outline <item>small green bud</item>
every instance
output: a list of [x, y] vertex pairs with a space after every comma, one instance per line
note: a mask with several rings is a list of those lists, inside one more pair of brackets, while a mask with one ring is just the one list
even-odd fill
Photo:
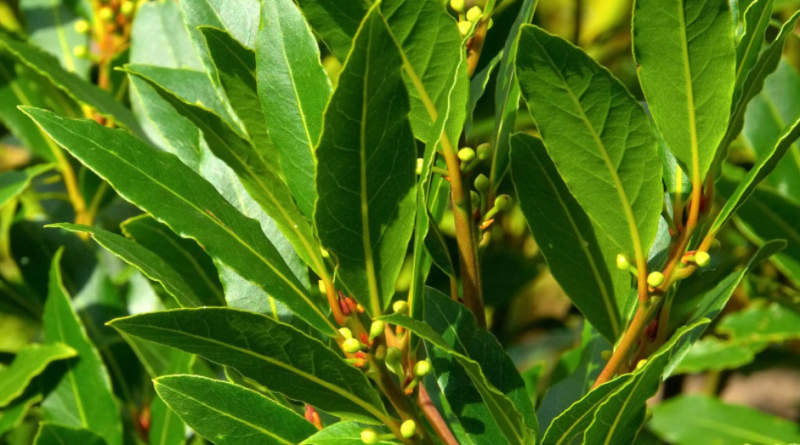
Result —
[[695, 263], [700, 267], [704, 267], [708, 265], [710, 261], [710, 256], [707, 252], [701, 251], [697, 251], [695, 254]]
[[416, 168], [416, 173], [417, 175], [421, 175], [423, 170], [424, 163], [424, 159], [420, 158], [417, 159]]
[[466, 148], [463, 148], [458, 151], [458, 155], [459, 159], [463, 162], [469, 162], [473, 160], [476, 156], [475, 152], [472, 148], [468, 147], [464, 147]]
[[377, 433], [374, 429], [370, 428], [366, 428], [361, 432], [360, 436], [363, 443], [367, 445], [374, 445], [378, 443], [379, 437]]
[[90, 55], [89, 54], [88, 48], [84, 45], [80, 45], [73, 48], [73, 53], [75, 57], [80, 58], [86, 58]]
[[628, 256], [624, 254], [618, 254], [616, 258], [616, 267], [620, 270], [629, 270], [631, 266], [630, 260]]
[[483, 14], [483, 12], [479, 6], [474, 6], [468, 10], [466, 16], [467, 20], [471, 21], [472, 22], [477, 20], [481, 18]]
[[127, 1], [123, 2], [120, 8], [120, 11], [124, 17], [131, 17], [133, 14], [135, 10], [135, 3], [132, 1]]
[[369, 338], [370, 342], [384, 333], [385, 326], [385, 322], [378, 320], [374, 320], [370, 328], [370, 334]]
[[652, 419], [653, 415], [653, 411], [648, 407], [646, 411], [645, 421], [647, 422], [648, 421]]
[[479, 205], [481, 201], [480, 195], [476, 191], [472, 190], [470, 192], [471, 199], [471, 203], [474, 205]]
[[416, 430], [416, 423], [412, 420], [406, 420], [401, 426], [401, 434], [404, 438], [409, 439], [415, 436]]
[[601, 357], [605, 362], [609, 361], [613, 354], [611, 350], [604, 350], [602, 351], [601, 352]]
[[409, 306], [407, 302], [402, 300], [398, 301], [393, 304], [393, 310], [395, 313], [402, 314], [408, 314], [409, 310]]
[[649, 274], [647, 280], [648, 284], [652, 287], [657, 287], [661, 285], [665, 280], [665, 279], [664, 275], [660, 272], [656, 271]]
[[492, 147], [490, 143], [481, 143], [477, 148], [477, 155], [480, 160], [484, 161], [490, 159], [492, 155]]
[[90, 32], [91, 26], [89, 22], [86, 20], [82, 19], [75, 22], [74, 27], [75, 31], [79, 33], [80, 34], [87, 34]]
[[460, 32], [462, 36], [466, 36], [469, 33], [472, 28], [472, 23], [468, 21], [462, 21], [458, 22], [458, 27]]
[[504, 194], [496, 197], [495, 200], [494, 205], [497, 210], [500, 211], [504, 210], [510, 207], [512, 201], [509, 195]]
[[106, 21], [110, 21], [114, 18], [114, 14], [113, 10], [109, 7], [105, 7], [101, 8], [99, 12], [99, 16], [102, 20]]
[[344, 351], [350, 354], [353, 354], [361, 350], [361, 342], [354, 338], [349, 338], [343, 343], [343, 347]]
[[465, 0], [450, 0], [450, 5], [453, 10], [458, 13], [463, 13], [465, 8], [466, 4]]
[[487, 30], [488, 30], [492, 29], [494, 22], [493, 24], [493, 20], [494, 19], [490, 18], [487, 26]]
[[421, 361], [417, 362], [414, 368], [414, 373], [416, 377], [423, 377], [429, 373], [431, 369], [430, 361], [426, 360]]
[[339, 329], [340, 334], [346, 339], [352, 339], [353, 337], [351, 330], [345, 327]]
[[643, 359], [639, 361], [636, 366], [636, 370], [638, 370], [642, 368], [646, 365], [647, 361], [646, 359]]
[[482, 174], [479, 174], [475, 181], [474, 180], [475, 189], [481, 193], [485, 193], [489, 188], [490, 184], [489, 182], [489, 178]]

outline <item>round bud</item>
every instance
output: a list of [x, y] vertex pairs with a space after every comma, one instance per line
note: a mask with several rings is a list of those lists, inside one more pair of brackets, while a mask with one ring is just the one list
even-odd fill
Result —
[[90, 32], [91, 26], [89, 22], [86, 20], [82, 19], [75, 22], [74, 27], [75, 31], [79, 33], [80, 34], [87, 34]]
[[624, 254], [618, 254], [616, 258], [616, 267], [620, 270], [629, 270], [631, 266], [630, 260], [628, 256]]
[[353, 337], [351, 330], [345, 327], [339, 329], [340, 334], [346, 339], [352, 339]]
[[135, 3], [132, 1], [127, 1], [123, 2], [120, 8], [120, 12], [126, 17], [131, 17], [133, 14], [135, 10]]
[[459, 159], [463, 162], [469, 162], [473, 160], [476, 156], [475, 152], [472, 148], [468, 147], [464, 147], [466, 148], [463, 148], [458, 151], [458, 155]]
[[361, 432], [360, 436], [363, 443], [367, 445], [374, 445], [378, 443], [379, 437], [377, 433], [374, 429], [370, 428], [366, 428]]
[[73, 53], [75, 57], [80, 58], [87, 58], [89, 54], [88, 48], [84, 45], [80, 45], [73, 48]]
[[465, 0], [450, 0], [450, 5], [453, 10], [458, 13], [463, 13], [465, 8], [466, 4]]
[[605, 362], [609, 361], [613, 354], [611, 350], [604, 350], [602, 351], [601, 352], [601, 357]]
[[504, 194], [499, 196], [498, 195], [495, 199], [495, 203], [494, 204], [495, 208], [499, 211], [501, 211], [510, 207], [511, 203], [511, 199], [509, 195]]
[[376, 320], [371, 324], [369, 338], [371, 342], [373, 340], [384, 333], [385, 325], [384, 321]]
[[110, 21], [114, 18], [114, 14], [113, 10], [109, 7], [102, 7], [99, 12], [99, 16], [102, 20], [106, 21]]
[[414, 372], [415, 376], [419, 377], [423, 377], [429, 373], [431, 369], [431, 365], [429, 361], [425, 360], [416, 363], [414, 368]]
[[420, 158], [417, 159], [416, 168], [416, 174], [421, 176], [423, 168], [424, 164], [424, 159]]
[[642, 368], [646, 365], [647, 361], [646, 359], [643, 359], [639, 361], [636, 366], [636, 370], [638, 370]]
[[490, 184], [489, 182], [489, 178], [482, 174], [479, 174], [474, 181], [475, 189], [482, 193], [486, 192], [489, 188]]
[[350, 338], [345, 340], [343, 344], [343, 350], [349, 354], [353, 354], [361, 350], [361, 342], [354, 338]]
[[479, 159], [483, 161], [491, 158], [492, 154], [492, 147], [490, 143], [481, 143], [477, 148], [477, 155]]
[[470, 192], [471, 202], [474, 206], [479, 205], [481, 201], [480, 195], [476, 192], [476, 191], [472, 190]]
[[481, 18], [483, 14], [483, 12], [479, 6], [474, 6], [468, 10], [466, 16], [467, 20], [471, 21], [475, 21]]
[[407, 302], [402, 300], [395, 302], [392, 307], [394, 312], [400, 314], [407, 314], [409, 311], [409, 306]]
[[490, 18], [487, 26], [487, 30], [488, 30], [492, 29], [494, 22], [493, 24], [493, 20], [494, 19]]
[[665, 279], [664, 275], [660, 272], [656, 271], [649, 274], [647, 278], [647, 283], [652, 287], [657, 287], [664, 283]]
[[695, 263], [700, 267], [704, 267], [708, 265], [710, 261], [710, 256], [707, 252], [701, 251], [697, 251], [695, 254]]
[[401, 426], [401, 434], [404, 438], [409, 439], [415, 436], [416, 430], [416, 423], [412, 420], [406, 420]]
[[468, 21], [462, 21], [458, 22], [458, 27], [460, 32], [462, 36], [466, 36], [469, 33], [472, 28], [472, 23]]

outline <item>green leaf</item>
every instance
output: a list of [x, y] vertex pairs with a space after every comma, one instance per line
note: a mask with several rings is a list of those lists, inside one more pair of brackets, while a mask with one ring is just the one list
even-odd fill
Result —
[[550, 156], [573, 196], [591, 218], [617, 246], [619, 253], [636, 254], [638, 267], [644, 267], [645, 254], [656, 235], [662, 200], [661, 170], [655, 140], [647, 117], [641, 107], [619, 81], [582, 51], [567, 42], [536, 27], [524, 25], [520, 34], [517, 74], [521, 88]]
[[493, 154], [490, 176], [490, 181], [492, 193], [496, 193], [501, 182], [509, 167], [511, 147], [510, 140], [511, 134], [514, 130], [520, 101], [520, 88], [515, 72], [519, 37], [522, 26], [531, 22], [539, 0], [525, 0], [506, 39], [495, 88], [495, 121], [494, 132], [492, 136]]
[[279, 392], [290, 398], [303, 401], [337, 416], [370, 422], [388, 420], [377, 393], [370, 385], [361, 371], [347, 363], [320, 342], [288, 326], [265, 316], [227, 308], [206, 308], [202, 309], [184, 309], [138, 315], [114, 320], [110, 325], [126, 333], [202, 356], [221, 365], [229, 366], [273, 391]]
[[29, 397], [22, 396], [17, 399], [11, 404], [0, 411], [0, 439], [6, 433], [17, 429], [23, 421], [30, 410], [37, 403], [41, 402], [42, 398], [41, 394], [35, 393]]
[[203, 377], [177, 375], [155, 379], [155, 388], [164, 401], [193, 429], [200, 435], [220, 445], [248, 445], [297, 444], [312, 435], [316, 430], [313, 425], [294, 412], [261, 395], [256, 392], [228, 382], [214, 380]]
[[107, 443], [103, 438], [90, 429], [80, 428], [74, 428], [54, 423], [46, 422], [42, 422], [35, 438], [34, 445], [106, 445]]
[[[301, 443], [301, 445], [363, 445], [360, 434], [365, 427], [354, 422], [337, 422], [323, 429]], [[393, 444], [396, 442], [384, 440], [379, 440], [375, 445], [388, 445]], [[373, 428], [380, 434], [389, 433], [388, 429], [384, 428]]]
[[709, 230], [710, 235], [716, 234], [728, 220], [748, 199], [752, 195], [756, 188], [775, 168], [800, 135], [800, 115], [794, 122], [783, 130], [777, 141], [773, 146], [770, 152], [764, 153], [755, 165], [751, 168], [743, 179], [733, 191], [727, 193], [728, 199], [714, 221]]
[[82, 18], [77, 13], [79, 1], [57, 0], [21, 0], [19, 3], [20, 11], [24, 16], [28, 32], [28, 41], [56, 57], [64, 69], [74, 73], [83, 79], [88, 79], [91, 63], [88, 59], [75, 57], [73, 53], [74, 48], [78, 46], [87, 46], [89, 42], [89, 35], [78, 33], [75, 29], [75, 23]]
[[368, 4], [362, 0], [345, 0], [337, 1], [335, 5], [324, 0], [297, 0], [305, 16], [325, 44], [339, 60], [344, 60], [349, 52], [363, 17], [367, 14]]
[[373, 8], [365, 19], [339, 78], [338, 84], [326, 112], [323, 133], [316, 151], [318, 159], [316, 181], [318, 199], [314, 215], [315, 222], [322, 245], [339, 261], [338, 276], [350, 292], [366, 302], [372, 314], [379, 315], [391, 300], [414, 224], [416, 151], [414, 138], [407, 119], [409, 106], [401, 75], [402, 60], [377, 8]]
[[49, 343], [62, 342], [77, 351], [78, 358], [57, 363], [49, 368], [46, 381], [54, 383], [54, 387], [46, 394], [42, 405], [43, 415], [45, 420], [71, 427], [88, 429], [95, 433], [108, 445], [122, 445], [122, 427], [117, 404], [114, 398], [110, 378], [99, 352], [91, 342], [73, 307], [70, 299], [64, 287], [60, 267], [62, 249], [57, 252], [52, 261], [50, 276], [50, 287], [43, 318], [45, 341]]
[[20, 349], [11, 364], [7, 367], [0, 369], [0, 408], [5, 407], [21, 395], [36, 376], [42, 373], [49, 364], [56, 361], [73, 357], [77, 355], [77, 351], [62, 343], [54, 343], [52, 344], [29, 344]]
[[678, 397], [655, 406], [653, 418], [648, 425], [661, 438], [677, 445], [706, 445], [712, 443], [722, 445], [739, 445], [745, 443], [753, 445], [784, 445], [800, 442], [800, 431], [795, 423], [745, 407], [726, 404], [714, 398], [699, 395]]
[[53, 169], [54, 165], [50, 164], [38, 165], [22, 170], [11, 170], [0, 174], [0, 207], [2, 207], [12, 200], [15, 199], [30, 186], [32, 180], [38, 176]]
[[765, 32], [770, 22], [773, 9], [774, 0], [758, 0], [752, 2], [747, 8], [744, 17], [744, 31], [736, 47], [736, 65], [735, 86], [733, 98], [733, 103], [736, 104], [741, 96], [741, 90], [748, 74], [755, 64], [763, 43], [764, 42]]
[[511, 139], [512, 174], [523, 213], [553, 275], [570, 298], [590, 322], [610, 341], [615, 341], [621, 332], [622, 322], [619, 309], [625, 307], [630, 294], [630, 276], [628, 271], [619, 271], [616, 267], [617, 246], [606, 234], [599, 225], [593, 222], [572, 195], [540, 140], [523, 133], [517, 133]]
[[185, 23], [193, 42], [194, 42], [199, 53], [205, 52], [205, 44], [201, 32], [197, 29], [202, 26], [209, 26], [228, 31], [235, 39], [244, 44], [250, 49], [254, 48], [255, 40], [259, 27], [259, 0], [243, 0], [232, 2], [221, 0], [185, 0], [180, 3], [183, 12]]
[[689, 326], [684, 327], [678, 330], [669, 341], [647, 360], [645, 364], [634, 371], [627, 383], [614, 393], [599, 407], [595, 413], [593, 422], [586, 431], [583, 444], [628, 445], [633, 443], [645, 419], [647, 400], [654, 396], [662, 382], [662, 375], [672, 356], [679, 348], [680, 340], [698, 327], [708, 324], [710, 320], [702, 320]]
[[[800, 75], [784, 58], [779, 65], [776, 71], [766, 79], [763, 91], [749, 103], [745, 117], [744, 136], [759, 158], [765, 157], [775, 145], [783, 129], [800, 115]], [[764, 181], [786, 196], [800, 202], [800, 146], [795, 142], [790, 148], [786, 156], [778, 164], [775, 169]]]
[[198, 244], [192, 239], [181, 238], [166, 226], [148, 215], [141, 215], [127, 220], [120, 225], [123, 234], [145, 248], [158, 255], [180, 275], [202, 302], [206, 305], [224, 305], [225, 301], [217, 271], [212, 260]]
[[136, 135], [144, 135], [132, 113], [105, 91], [94, 85], [82, 79], [75, 74], [64, 70], [53, 56], [35, 46], [17, 40], [7, 34], [0, 32], [0, 48], [3, 48], [18, 61], [37, 73], [46, 78], [75, 101], [96, 109], [98, 113], [126, 127]]
[[721, 371], [740, 367], [753, 361], [756, 353], [766, 347], [766, 343], [750, 343], [746, 344], [736, 341], [722, 340], [715, 337], [706, 337], [692, 345], [675, 369], [674, 374], [691, 373], [698, 373], [708, 371]]
[[699, 183], [704, 180], [727, 128], [736, 72], [736, 51], [731, 16], [727, 0], [708, 0], [685, 2], [681, 0], [637, 0], [634, 7], [633, 22], [633, 43], [639, 78], [651, 113], [661, 136], [693, 183]]
[[153, 65], [162, 67], [190, 69], [200, 71], [204, 69], [203, 65], [196, 53], [187, 31], [183, 26], [175, 26], [183, 21], [179, 4], [171, 1], [163, 2], [147, 2], [140, 5], [137, 10], [131, 33], [131, 46], [130, 59], [132, 63]]
[[[428, 350], [438, 382], [456, 416], [474, 444], [488, 443], [528, 443], [536, 438], [538, 427], [531, 401], [527, 394], [524, 382], [510, 358], [493, 335], [478, 327], [475, 318], [468, 309], [433, 288], [426, 288], [423, 322], [403, 315], [394, 314], [381, 317], [385, 322], [404, 327], [424, 339], [430, 346]], [[482, 426], [471, 420], [477, 412], [481, 413]]]
[[337, 331], [334, 326], [316, 305], [307, 289], [298, 280], [275, 248], [262, 233], [258, 223], [238, 212], [212, 186], [171, 154], [158, 152], [124, 132], [108, 129], [86, 120], [67, 120], [44, 110], [26, 109], [27, 113], [59, 143], [112, 185], [120, 195], [144, 209], [182, 236], [197, 239], [211, 256], [251, 281], [288, 306], [299, 316], [325, 333], [332, 335]]
[[427, 208], [417, 210], [427, 212], [428, 232], [424, 242], [425, 248], [430, 256], [431, 260], [446, 274], [451, 277], [456, 277], [456, 269], [453, 261], [450, 255], [446, 240], [438, 225], [435, 218]]
[[320, 62], [319, 47], [306, 21], [291, 0], [263, 0], [262, 5], [262, 23], [256, 42], [256, 60], [258, 67], [258, 92], [270, 135], [277, 149], [283, 171], [290, 189], [304, 215], [312, 218], [317, 192], [314, 187], [315, 163], [314, 149], [322, 132], [322, 117], [331, 94], [331, 85], [327, 75]]
[[482, 98], [492, 73], [500, 62], [503, 53], [501, 50], [495, 57], [490, 60], [482, 70], [474, 75], [470, 81], [469, 99], [467, 109], [467, 118], [464, 131], [468, 139], [469, 139], [474, 123], [474, 113], [479, 100]]
[[168, 293], [173, 296], [178, 304], [183, 307], [196, 307], [203, 306], [203, 304], [188, 285], [181, 275], [176, 272], [169, 264], [156, 254], [144, 247], [122, 236], [103, 230], [81, 225], [63, 223], [50, 226], [60, 228], [75, 233], [87, 233], [99, 244], [119, 258], [135, 267], [150, 279], [161, 284]]
[[729, 334], [733, 339], [750, 342], [780, 342], [800, 337], [800, 314], [796, 311], [774, 302], [766, 307], [752, 307], [740, 312], [732, 314], [724, 318], [716, 328], [719, 333]]

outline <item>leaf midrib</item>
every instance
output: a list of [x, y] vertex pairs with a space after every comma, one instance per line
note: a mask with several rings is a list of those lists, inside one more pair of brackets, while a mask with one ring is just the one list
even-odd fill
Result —
[[699, 146], [697, 133], [696, 120], [695, 104], [689, 53], [686, 21], [684, 0], [678, 0], [678, 16], [680, 25], [680, 29], [682, 53], [684, 64], [684, 72], [686, 85], [689, 125], [692, 162], [692, 182], [694, 187], [698, 187], [701, 182], [699, 154]]

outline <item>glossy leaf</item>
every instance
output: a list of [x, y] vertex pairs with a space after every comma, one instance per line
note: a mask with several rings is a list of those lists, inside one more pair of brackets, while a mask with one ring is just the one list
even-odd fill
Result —
[[661, 438], [677, 445], [704, 445], [712, 443], [722, 445], [739, 445], [745, 443], [756, 445], [766, 445], [787, 444], [800, 442], [800, 431], [795, 423], [745, 407], [725, 404], [717, 399], [699, 395], [678, 397], [653, 407], [654, 416], [649, 424], [652, 430]]
[[107, 443], [103, 438], [92, 431], [84, 428], [74, 428], [54, 423], [46, 422], [42, 422], [35, 438], [34, 445], [106, 445]]
[[[783, 129], [800, 115], [800, 75], [794, 67], [789, 64], [787, 60], [782, 60], [775, 73], [766, 78], [763, 91], [749, 103], [745, 117], [744, 136], [759, 158], [766, 156], [775, 145]], [[763, 182], [772, 186], [783, 195], [800, 201], [800, 147], [796, 141], [789, 149], [783, 160], [779, 162], [773, 171]]]
[[775, 168], [800, 135], [800, 115], [798, 118], [783, 130], [770, 152], [764, 154], [750, 170], [734, 190], [728, 194], [728, 199], [714, 221], [710, 229], [710, 233], [717, 233], [733, 214], [745, 203], [761, 181], [765, 179]]
[[595, 413], [593, 422], [585, 432], [583, 444], [603, 444], [626, 445], [633, 443], [645, 419], [647, 400], [654, 396], [662, 382], [662, 375], [672, 356], [679, 347], [681, 338], [700, 326], [708, 324], [710, 320], [706, 319], [682, 328], [640, 367], [633, 372], [628, 382], [613, 394], [599, 407]]
[[18, 61], [37, 73], [46, 78], [75, 101], [96, 109], [98, 113], [126, 127], [138, 135], [142, 135], [141, 129], [131, 112], [106, 92], [98, 87], [63, 69], [54, 57], [33, 45], [20, 41], [0, 31], [0, 48], [4, 49]]
[[177, 2], [149, 2], [139, 5], [131, 33], [131, 45], [130, 62], [140, 64], [146, 64], [165, 67], [190, 69], [199, 71], [204, 69], [202, 63], [196, 54], [187, 30], [177, 24], [183, 22], [180, 7]]
[[56, 361], [77, 356], [77, 351], [65, 344], [56, 342], [51, 344], [30, 344], [23, 347], [17, 354], [9, 366], [4, 368], [0, 369], [0, 408], [6, 407], [18, 397], [22, 395], [32, 380], [44, 371], [49, 364]]
[[[427, 287], [426, 291], [423, 321], [415, 320], [406, 316], [395, 314], [382, 317], [385, 322], [407, 328], [428, 342], [432, 348], [428, 349], [439, 384], [449, 403], [471, 440], [476, 444], [499, 439], [504, 443], [526, 443], [536, 436], [538, 428], [531, 401], [527, 394], [524, 383], [509, 357], [492, 335], [478, 327], [474, 317], [464, 306], [435, 290]], [[483, 411], [481, 422], [490, 424], [484, 426], [470, 422], [472, 409]], [[484, 427], [487, 431], [485, 435], [479, 434]], [[484, 403], [476, 403], [480, 399]]]
[[52, 169], [53, 165], [48, 164], [29, 167], [24, 170], [14, 170], [3, 172], [0, 176], [0, 208], [12, 200], [15, 199], [30, 186], [32, 180], [36, 177]]
[[492, 74], [500, 62], [503, 54], [502, 50], [487, 63], [483, 69], [475, 74], [470, 81], [469, 98], [467, 112], [467, 119], [465, 123], [465, 133], [468, 139], [474, 124], [474, 115], [478, 102], [483, 96]]
[[349, 52], [354, 38], [359, 28], [361, 22], [368, 10], [368, 3], [362, 0], [343, 0], [334, 4], [321, 0], [299, 0], [298, 2], [303, 11], [304, 15], [326, 45], [336, 57], [343, 61]]
[[262, 5], [262, 23], [256, 42], [256, 60], [258, 67], [258, 92], [270, 135], [278, 152], [287, 183], [302, 213], [310, 218], [313, 214], [316, 192], [314, 185], [315, 165], [314, 149], [322, 132], [322, 117], [331, 93], [331, 84], [320, 62], [319, 46], [304, 18], [291, 0], [263, 0]]
[[741, 95], [741, 90], [748, 74], [755, 64], [763, 43], [766, 30], [771, 19], [774, 1], [772, 0], [759, 0], [753, 2], [748, 6], [744, 15], [744, 31], [736, 46], [736, 66], [735, 87], [733, 99], [733, 103], [736, 104]]
[[73, 54], [73, 49], [78, 46], [87, 46], [89, 42], [88, 36], [77, 32], [74, 27], [76, 22], [81, 19], [77, 12], [79, 6], [77, 1], [54, 0], [21, 0], [19, 4], [20, 10], [24, 16], [27, 26], [29, 42], [53, 55], [58, 59], [65, 70], [75, 73], [83, 79], [87, 79], [91, 65], [91, 60], [78, 58]]
[[315, 304], [308, 290], [301, 285], [273, 245], [266, 239], [257, 223], [238, 212], [212, 186], [171, 154], [159, 153], [126, 133], [105, 128], [93, 122], [64, 119], [44, 110], [26, 109], [27, 113], [59, 143], [111, 184], [124, 198], [138, 205], [181, 235], [198, 240], [214, 258], [246, 277], [277, 299], [282, 301], [301, 317], [322, 331], [331, 334], [335, 332], [334, 326]]
[[[321, 430], [301, 443], [301, 445], [362, 445], [363, 441], [361, 440], [360, 433], [365, 427], [354, 422], [337, 422]], [[375, 445], [388, 445], [393, 444], [396, 442], [385, 440], [379, 440]], [[385, 428], [373, 428], [380, 434], [384, 434], [390, 432]]]
[[496, 192], [509, 167], [511, 147], [510, 142], [511, 135], [514, 130], [520, 101], [520, 88], [516, 75], [515, 66], [519, 41], [518, 37], [523, 25], [530, 24], [539, 0], [525, 0], [521, 7], [516, 19], [512, 25], [505, 42], [495, 88], [495, 125], [492, 137], [493, 153], [490, 176], [490, 183], [492, 194]]
[[604, 230], [621, 252], [643, 259], [656, 234], [663, 197], [656, 141], [644, 111], [619, 81], [580, 50], [567, 42], [538, 28], [525, 25], [521, 31], [517, 64], [517, 74], [523, 94], [540, 131], [549, 154], [572, 194], [593, 221]]
[[706, 337], [692, 345], [675, 369], [674, 374], [689, 373], [697, 373], [707, 371], [721, 371], [740, 367], [753, 361], [756, 353], [765, 347], [766, 343], [744, 343], [736, 341], [722, 340], [715, 337]]
[[365, 19], [339, 78], [338, 84], [326, 112], [322, 137], [316, 151], [318, 159], [316, 181], [318, 199], [314, 215], [315, 222], [322, 245], [339, 261], [338, 276], [349, 291], [363, 302], [374, 315], [380, 314], [391, 299], [413, 228], [415, 207], [415, 142], [407, 118], [409, 107], [401, 75], [402, 61], [391, 36], [377, 9], [373, 8]]
[[633, 36], [634, 56], [639, 67], [638, 72], [643, 91], [659, 132], [685, 172], [695, 183], [704, 180], [727, 128], [729, 113], [731, 107], [736, 65], [736, 52], [732, 22], [727, 0], [708, 0], [685, 2], [678, 0], [661, 1], [655, 0], [637, 0], [634, 7]]
[[257, 32], [259, 28], [259, 0], [245, 0], [233, 2], [221, 0], [187, 0], [180, 3], [183, 13], [186, 26], [199, 52], [205, 51], [205, 44], [202, 40], [202, 36], [198, 28], [202, 26], [209, 26], [228, 31], [235, 39], [244, 44], [249, 48], [253, 49]]
[[127, 220], [120, 225], [121, 229], [124, 235], [160, 257], [172, 267], [184, 280], [201, 301], [206, 305], [224, 305], [225, 299], [216, 269], [211, 259], [205, 252], [194, 240], [182, 238], [170, 230], [169, 227], [159, 222], [149, 215], [142, 215]]
[[199, 434], [219, 445], [254, 444], [260, 445], [285, 444], [297, 444], [312, 435], [316, 430], [313, 425], [294, 412], [253, 391], [231, 383], [195, 376], [177, 375], [164, 377], [155, 380], [155, 387], [158, 393], [171, 408], [192, 428]]
[[61, 249], [52, 260], [50, 276], [50, 287], [43, 318], [45, 342], [62, 342], [77, 351], [78, 358], [58, 363], [49, 368], [47, 380], [55, 385], [47, 394], [42, 404], [43, 416], [45, 420], [71, 427], [89, 429], [108, 445], [122, 445], [122, 425], [120, 421], [118, 407], [113, 395], [110, 378], [99, 352], [90, 341], [80, 320], [64, 287], [60, 267]]
[[7, 432], [17, 429], [23, 421], [30, 410], [35, 404], [41, 402], [42, 398], [41, 394], [35, 393], [29, 397], [23, 396], [17, 399], [11, 404], [0, 411], [0, 438]]
[[318, 408], [343, 417], [371, 422], [387, 418], [377, 393], [369, 384], [361, 371], [348, 364], [320, 342], [289, 326], [262, 315], [226, 308], [207, 308], [203, 309], [185, 309], [145, 314], [114, 320], [111, 325], [119, 330], [145, 339], [200, 355], [214, 362], [234, 368], [244, 376], [292, 399], [301, 400]]
[[717, 327], [717, 332], [729, 334], [734, 339], [742, 341], [755, 342], [763, 341], [772, 342], [780, 342], [800, 337], [800, 315], [796, 310], [774, 303], [766, 307], [755, 307], [732, 314], [723, 319]]
[[523, 133], [517, 133], [511, 139], [512, 174], [522, 210], [553, 275], [570, 298], [586, 317], [607, 339], [614, 341], [620, 335], [622, 324], [620, 313], [630, 295], [630, 276], [628, 271], [619, 271], [615, 264], [619, 248], [599, 225], [592, 221], [570, 192], [557, 170], [541, 141]]

